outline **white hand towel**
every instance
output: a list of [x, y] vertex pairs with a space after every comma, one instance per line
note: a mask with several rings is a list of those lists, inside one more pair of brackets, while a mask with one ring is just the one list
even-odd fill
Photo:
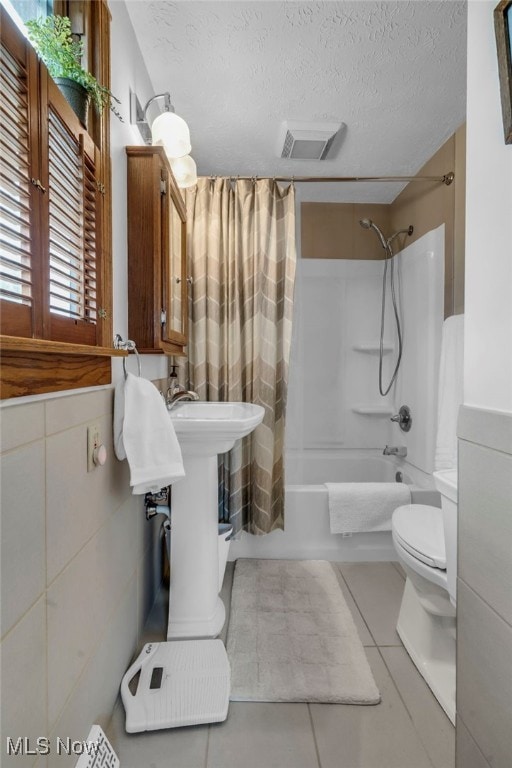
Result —
[[391, 531], [391, 520], [393, 512], [398, 506], [410, 503], [410, 489], [407, 484], [389, 482], [385, 483], [326, 483], [330, 517], [330, 527], [331, 533], [348, 533], [382, 531]]
[[127, 458], [130, 468], [130, 484], [133, 488], [133, 494], [144, 494], [148, 492], [154, 492], [183, 478], [185, 474], [181, 452], [172, 421], [158, 390], [151, 382], [143, 378], [129, 374], [116, 386], [114, 409], [114, 447], [117, 458], [121, 460]]
[[455, 315], [446, 319], [443, 325], [439, 378], [438, 407], [437, 436], [434, 464], [436, 470], [456, 468], [457, 464], [457, 422], [459, 409], [463, 401], [463, 354], [464, 332], [464, 315]]

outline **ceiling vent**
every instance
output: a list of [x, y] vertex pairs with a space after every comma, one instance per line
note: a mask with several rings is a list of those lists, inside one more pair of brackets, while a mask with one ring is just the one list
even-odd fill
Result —
[[280, 154], [282, 158], [313, 160], [323, 160], [327, 158], [336, 136], [343, 126], [343, 123], [320, 123], [287, 121], [283, 123], [281, 138], [281, 149]]

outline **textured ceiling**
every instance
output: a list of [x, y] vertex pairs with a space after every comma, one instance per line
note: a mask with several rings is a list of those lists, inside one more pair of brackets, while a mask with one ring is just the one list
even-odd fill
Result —
[[[453, 0], [438, 2], [302, 2], [217, 0], [172, 2], [127, 0], [127, 6], [155, 92], [170, 91], [177, 113], [186, 119], [191, 129], [192, 151], [200, 175], [312, 175], [316, 176], [387, 175], [415, 174], [423, 164], [464, 121], [466, 82], [466, 3]], [[323, 161], [281, 160], [279, 141], [281, 122], [285, 120], [338, 121], [348, 125], [333, 159]], [[401, 188], [395, 184], [304, 184], [303, 199], [390, 202]]]

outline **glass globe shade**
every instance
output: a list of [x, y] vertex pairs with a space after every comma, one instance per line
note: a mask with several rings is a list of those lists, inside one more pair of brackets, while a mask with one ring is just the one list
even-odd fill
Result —
[[178, 158], [187, 155], [191, 151], [190, 134], [189, 129], [185, 121], [173, 112], [164, 112], [155, 118], [151, 127], [153, 145], [163, 145], [169, 158]]
[[173, 174], [176, 180], [178, 187], [182, 189], [194, 186], [197, 182], [197, 172], [196, 163], [190, 155], [179, 158], [169, 158]]

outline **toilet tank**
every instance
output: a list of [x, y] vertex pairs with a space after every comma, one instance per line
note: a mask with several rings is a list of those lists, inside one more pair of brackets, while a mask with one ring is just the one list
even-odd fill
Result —
[[443, 515], [447, 568], [446, 566], [449, 593], [452, 604], [456, 605], [457, 554], [457, 505], [458, 499], [457, 476], [457, 469], [435, 471], [433, 474], [435, 485], [441, 496], [441, 503]]

